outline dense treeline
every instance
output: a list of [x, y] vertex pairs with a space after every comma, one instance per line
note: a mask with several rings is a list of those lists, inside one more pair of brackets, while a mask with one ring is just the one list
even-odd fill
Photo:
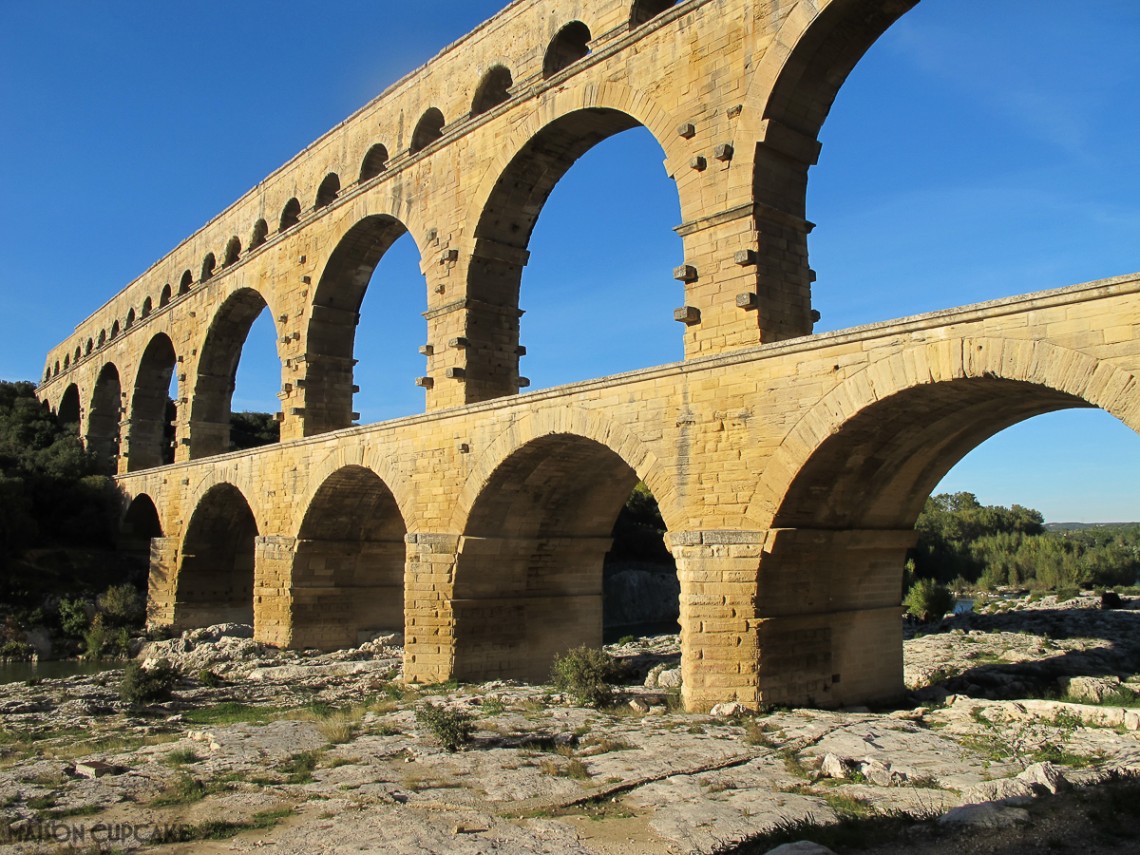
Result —
[[36, 400], [32, 383], [0, 381], [0, 509], [0, 570], [7, 568], [9, 561], [26, 549], [47, 544], [104, 547], [112, 545], [117, 502], [113, 480], [98, 473], [95, 458], [82, 448], [75, 425], [62, 425], [50, 411]]
[[932, 495], [915, 525], [920, 538], [912, 556], [915, 576], [988, 589], [1003, 585], [1041, 589], [1130, 585], [1136, 584], [1140, 575], [1140, 524], [1090, 527], [1070, 530], [1047, 530], [1040, 512], [1017, 505], [1010, 507], [981, 505], [972, 493]]

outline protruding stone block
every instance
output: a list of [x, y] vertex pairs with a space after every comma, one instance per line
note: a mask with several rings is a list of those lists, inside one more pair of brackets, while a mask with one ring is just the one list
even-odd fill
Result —
[[674, 320], [683, 323], [688, 326], [694, 325], [700, 323], [700, 310], [695, 307], [689, 306], [683, 306], [674, 310]]
[[674, 268], [673, 277], [677, 280], [686, 283], [695, 282], [698, 278], [698, 273], [695, 266], [684, 264]]

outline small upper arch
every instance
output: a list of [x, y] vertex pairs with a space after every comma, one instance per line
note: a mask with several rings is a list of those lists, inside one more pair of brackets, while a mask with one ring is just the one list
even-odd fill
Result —
[[564, 26], [552, 39], [545, 54], [543, 66], [543, 78], [550, 78], [575, 62], [589, 55], [591, 35], [589, 28], [582, 21], [572, 21]]
[[265, 243], [268, 235], [268, 224], [264, 218], [257, 220], [253, 228], [249, 243], [249, 250], [251, 251]]
[[132, 307], [128, 312], [125, 322], [125, 328], [130, 329], [134, 324], [136, 319], [136, 315], [135, 311]]
[[162, 290], [160, 294], [159, 303], [159, 307], [165, 306], [170, 303], [172, 291], [171, 286], [168, 282]]
[[240, 239], [236, 235], [231, 237], [226, 247], [224, 256], [223, 265], [226, 266], [233, 264], [238, 260], [242, 248]]
[[414, 154], [441, 138], [445, 120], [441, 111], [437, 108], [431, 106], [421, 117], [413, 133], [410, 151]]
[[120, 325], [118, 320], [115, 320], [112, 325], [109, 336], [112, 340], [118, 336], [120, 332]]
[[377, 176], [386, 169], [389, 158], [388, 150], [383, 144], [377, 143], [370, 148], [363, 159], [358, 180], [362, 183]]
[[183, 272], [179, 285], [178, 294], [181, 295], [188, 293], [191, 288], [193, 280], [191, 271], [188, 269]]
[[200, 282], [205, 282], [212, 278], [216, 268], [216, 259], [213, 252], [207, 254], [203, 260], [200, 278]]
[[630, 16], [630, 27], [634, 28], [656, 17], [676, 5], [677, 0], [634, 0]]
[[299, 201], [294, 197], [289, 199], [282, 211], [279, 226], [279, 231], [283, 232], [297, 224], [299, 221], [301, 210]]
[[508, 100], [510, 96], [509, 90], [513, 83], [513, 78], [510, 71], [504, 65], [496, 65], [489, 69], [484, 75], [474, 94], [471, 111], [471, 116], [477, 116]]
[[107, 340], [107, 333], [105, 329], [99, 331], [97, 344], [100, 347], [104, 346]]
[[338, 174], [334, 172], [330, 172], [325, 177], [319, 186], [315, 202], [315, 208], [318, 209], [325, 207], [332, 203], [338, 196], [341, 188], [340, 180]]

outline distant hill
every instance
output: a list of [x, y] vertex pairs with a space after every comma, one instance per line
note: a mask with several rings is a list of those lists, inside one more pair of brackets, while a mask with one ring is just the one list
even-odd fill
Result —
[[1129, 529], [1140, 525], [1140, 522], [1094, 522], [1090, 523], [1082, 522], [1052, 522], [1043, 524], [1046, 530], [1055, 532], [1064, 531], [1095, 529]]

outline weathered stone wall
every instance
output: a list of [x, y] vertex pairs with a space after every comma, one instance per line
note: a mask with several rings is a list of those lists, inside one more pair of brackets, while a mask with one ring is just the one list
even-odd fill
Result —
[[[888, 697], [901, 689], [900, 591], [902, 566], [922, 499], [963, 453], [1011, 422], [1063, 407], [1096, 405], [1140, 429], [1140, 278], [1130, 277], [762, 347], [192, 462], [120, 477], [130, 496], [149, 495], [162, 513], [163, 544], [180, 544], [204, 496], [219, 484], [232, 485], [247, 500], [261, 537], [295, 538], [305, 517], [322, 512], [321, 486], [348, 467], [373, 471], [394, 498], [386, 517], [405, 532], [403, 594], [408, 676], [417, 679], [544, 676], [554, 651], [600, 640], [602, 567], [609, 532], [631, 484], [642, 478], [657, 497], [679, 569], [685, 698], [693, 707], [733, 698], [749, 703], [851, 703]], [[311, 544], [284, 540], [280, 554], [255, 571], [255, 626], [259, 638], [289, 644], [299, 615], [313, 608]], [[357, 630], [374, 627], [332, 591], [327, 621], [304, 620], [318, 643], [346, 643]], [[172, 616], [171, 589], [156, 578], [151, 590], [160, 614]], [[185, 568], [180, 555], [165, 551], [162, 568]]]

